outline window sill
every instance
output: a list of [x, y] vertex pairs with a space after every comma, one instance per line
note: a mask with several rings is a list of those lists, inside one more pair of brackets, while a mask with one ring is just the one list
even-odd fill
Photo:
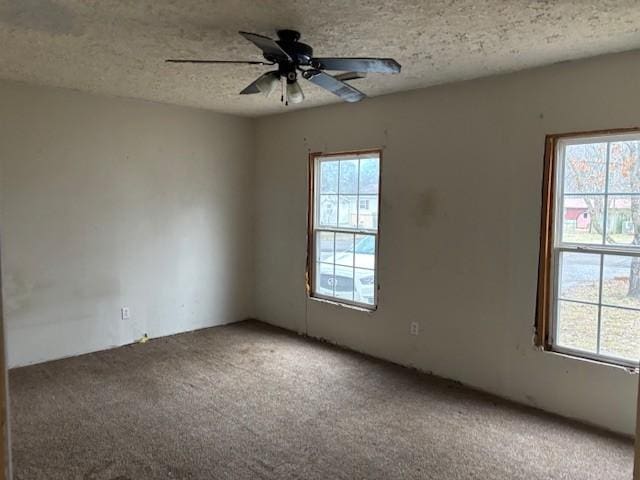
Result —
[[338, 307], [345, 308], [368, 314], [374, 313], [377, 309], [377, 306], [366, 307], [366, 306], [355, 304], [345, 303], [332, 299], [308, 295], [307, 296], [308, 300], [331, 305]]
[[632, 366], [609, 362], [603, 359], [598, 359], [582, 356], [577, 353], [573, 353], [554, 350], [537, 347], [538, 350], [544, 353], [569, 359], [613, 368], [620, 370], [622, 370], [631, 375], [638, 375], [640, 372], [640, 366]]

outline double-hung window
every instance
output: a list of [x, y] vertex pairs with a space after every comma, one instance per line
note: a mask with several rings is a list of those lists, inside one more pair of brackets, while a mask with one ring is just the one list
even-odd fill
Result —
[[309, 263], [308, 267], [310, 294], [314, 297], [372, 309], [377, 306], [377, 263], [379, 212], [380, 151], [370, 151], [345, 154], [311, 154], [310, 176], [309, 245]]
[[640, 356], [640, 132], [628, 130], [590, 134], [549, 136], [547, 140], [538, 304], [537, 332], [539, 344], [549, 350], [625, 366], [637, 366]]

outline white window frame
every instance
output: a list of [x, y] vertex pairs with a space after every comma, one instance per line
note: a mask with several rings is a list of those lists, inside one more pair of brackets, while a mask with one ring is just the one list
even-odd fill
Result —
[[[379, 253], [380, 221], [382, 162], [382, 149], [367, 150], [335, 153], [310, 153], [309, 158], [309, 204], [308, 212], [307, 293], [309, 298], [316, 299], [354, 308], [370, 311], [376, 311], [378, 306], [379, 282], [378, 270], [379, 266]], [[377, 202], [378, 206], [377, 229], [371, 229], [317, 226], [317, 219], [319, 215], [319, 203], [316, 199], [318, 190], [319, 164], [324, 158], [328, 161], [361, 159], [370, 157], [377, 154], [379, 165]], [[373, 304], [364, 303], [322, 294], [315, 291], [316, 267], [316, 232], [326, 232], [368, 235], [374, 236], [375, 242], [375, 263], [373, 271]], [[356, 204], [357, 214], [360, 209], [360, 194], [358, 191]], [[339, 200], [337, 215], [339, 220]], [[366, 196], [373, 196], [373, 194], [362, 194]]]
[[[638, 362], [630, 361], [600, 353], [602, 307], [609, 307], [635, 311], [640, 314], [640, 309], [615, 305], [610, 305], [602, 302], [602, 293], [605, 255], [622, 255], [630, 257], [640, 257], [640, 248], [622, 245], [597, 245], [567, 242], [562, 242], [562, 234], [564, 226], [564, 219], [563, 200], [564, 196], [565, 150], [567, 146], [594, 143], [607, 143], [605, 174], [605, 186], [604, 193], [587, 192], [578, 194], [582, 196], [594, 193], [605, 198], [603, 217], [603, 235], [606, 235], [609, 191], [609, 162], [612, 143], [628, 140], [640, 141], [640, 131], [632, 133], [613, 133], [586, 135], [564, 135], [557, 139], [553, 156], [555, 176], [553, 180], [553, 210], [552, 253], [550, 268], [552, 280], [548, 325], [548, 346], [555, 352], [605, 363], [632, 368], [638, 368]], [[558, 332], [558, 311], [560, 303], [559, 293], [560, 289], [560, 252], [591, 254], [600, 255], [600, 297], [598, 303], [582, 301], [576, 303], [598, 306], [598, 314], [597, 353], [562, 346], [557, 344]], [[622, 194], [618, 192], [610, 195], [616, 197], [628, 195], [638, 195], [633, 192], [628, 194]]]

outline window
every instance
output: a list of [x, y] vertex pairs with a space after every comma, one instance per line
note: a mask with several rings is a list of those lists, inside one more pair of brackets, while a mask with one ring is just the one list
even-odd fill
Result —
[[310, 296], [373, 309], [377, 304], [377, 276], [376, 267], [377, 259], [380, 163], [380, 151], [371, 151], [345, 154], [315, 154], [310, 157], [309, 263], [309, 290]]
[[548, 136], [544, 176], [543, 212], [538, 293], [537, 343], [549, 350], [620, 365], [636, 367], [640, 358], [640, 130]]

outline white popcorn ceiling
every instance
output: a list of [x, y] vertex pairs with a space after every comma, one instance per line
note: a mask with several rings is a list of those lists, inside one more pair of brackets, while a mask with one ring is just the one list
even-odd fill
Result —
[[0, 0], [0, 78], [196, 107], [250, 116], [281, 112], [339, 101], [336, 97], [301, 79], [306, 98], [303, 105], [284, 107], [277, 93], [266, 99], [261, 95], [241, 96], [237, 93], [270, 67], [258, 66], [164, 64], [165, 58], [240, 59], [262, 59], [258, 49], [236, 33], [245, 30], [275, 37], [275, 29], [290, 28], [302, 31], [302, 40], [313, 47], [317, 56], [370, 56], [393, 57], [403, 65], [401, 75], [372, 74], [352, 84], [371, 96], [532, 67], [562, 61], [640, 47], [640, 0], [295, 0], [285, 1], [263, 0]]

